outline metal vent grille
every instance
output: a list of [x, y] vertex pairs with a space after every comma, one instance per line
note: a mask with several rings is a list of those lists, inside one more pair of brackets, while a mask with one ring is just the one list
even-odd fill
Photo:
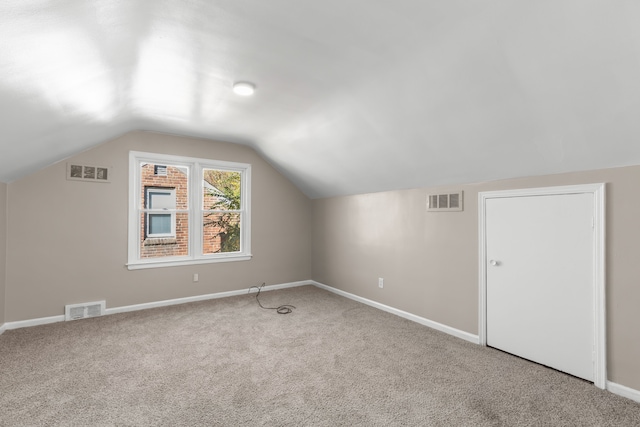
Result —
[[167, 176], [167, 166], [165, 165], [154, 165], [154, 174], [158, 176]]
[[65, 307], [65, 321], [76, 320], [85, 318], [96, 317], [104, 315], [106, 302], [104, 301], [100, 301], [96, 302], [84, 303], [79, 304], [67, 305]]
[[70, 180], [90, 182], [101, 182], [106, 183], [110, 182], [111, 172], [111, 168], [106, 166], [84, 165], [71, 163], [67, 163], [67, 179]]
[[442, 194], [436, 194], [428, 195], [427, 200], [427, 211], [463, 211], [463, 192], [461, 191], [459, 192], [450, 193]]

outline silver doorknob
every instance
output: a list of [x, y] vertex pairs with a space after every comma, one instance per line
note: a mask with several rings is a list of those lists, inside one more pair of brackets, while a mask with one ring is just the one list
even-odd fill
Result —
[[493, 266], [497, 266], [499, 265], [499, 261], [494, 260], [490, 260], [490, 264]]

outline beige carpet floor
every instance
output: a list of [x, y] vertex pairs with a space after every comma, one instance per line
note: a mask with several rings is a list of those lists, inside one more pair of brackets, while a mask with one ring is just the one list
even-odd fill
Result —
[[484, 348], [311, 286], [261, 293], [261, 302], [270, 306], [288, 303], [298, 307], [292, 314], [282, 315], [258, 308], [253, 294], [9, 331], [0, 336], [0, 426], [459, 426], [640, 426], [640, 404], [598, 389], [586, 382], [490, 348]]

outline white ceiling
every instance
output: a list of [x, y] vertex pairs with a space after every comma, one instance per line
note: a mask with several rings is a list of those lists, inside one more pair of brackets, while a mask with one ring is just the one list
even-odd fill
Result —
[[[7, 182], [131, 130], [144, 129], [250, 144], [312, 198], [617, 166], [640, 163], [640, 2], [633, 0], [320, 0], [1, 0], [0, 13], [0, 181]], [[255, 97], [241, 98], [230, 92], [233, 81], [248, 80], [258, 85]]]

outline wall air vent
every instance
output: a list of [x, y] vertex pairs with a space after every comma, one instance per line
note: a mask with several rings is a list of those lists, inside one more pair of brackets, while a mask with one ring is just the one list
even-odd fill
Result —
[[428, 195], [427, 200], [427, 211], [463, 211], [463, 191], [450, 193], [440, 194]]
[[154, 175], [159, 176], [167, 176], [167, 166], [165, 165], [154, 165]]
[[70, 180], [90, 182], [99, 182], [106, 183], [110, 182], [111, 168], [106, 166], [84, 165], [79, 164], [67, 163], [67, 179]]
[[65, 320], [67, 321], [93, 317], [98, 317], [104, 315], [106, 305], [105, 301], [100, 301], [94, 302], [68, 305], [65, 306]]

